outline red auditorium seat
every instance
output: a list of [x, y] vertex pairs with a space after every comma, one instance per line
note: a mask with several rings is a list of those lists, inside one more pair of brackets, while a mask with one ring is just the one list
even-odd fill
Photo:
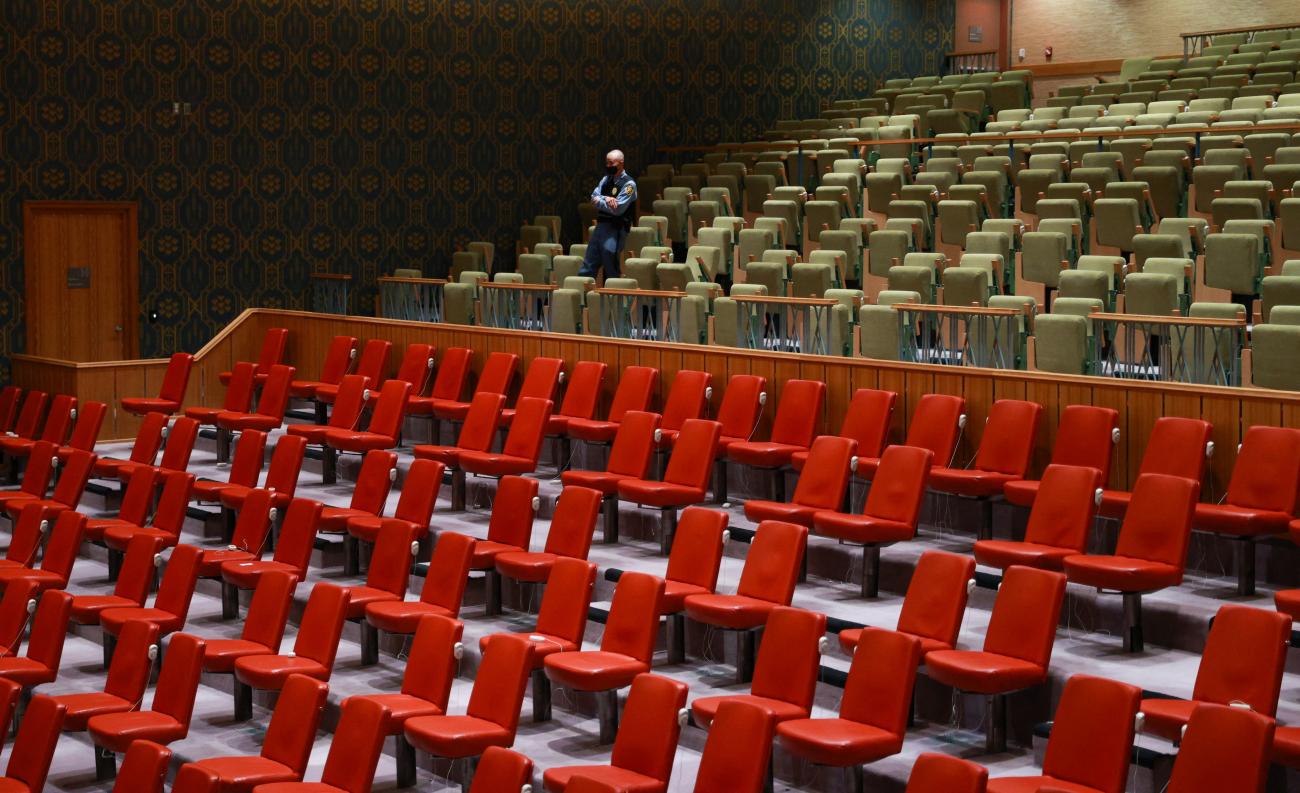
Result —
[[533, 765], [530, 759], [519, 753], [499, 747], [489, 747], [483, 754], [475, 770], [473, 783], [469, 788], [469, 793], [525, 793], [525, 786], [530, 790], [533, 777]]
[[[473, 351], [466, 348], [453, 347], [444, 350], [438, 363], [429, 396], [414, 394], [408, 399], [408, 414], [433, 417], [433, 406], [436, 401], [459, 401], [464, 391], [468, 378]], [[435, 433], [434, 442], [438, 441]]]
[[434, 370], [437, 349], [434, 345], [423, 343], [409, 343], [404, 351], [396, 373], [393, 379], [410, 383], [411, 389], [403, 413], [409, 410], [410, 398], [423, 394]]
[[77, 412], [77, 401], [75, 397], [66, 395], [57, 395], [50, 401], [44, 424], [38, 436], [31, 438], [4, 435], [0, 437], [0, 454], [9, 459], [11, 478], [16, 472], [15, 458], [24, 458], [29, 455], [35, 443], [42, 441], [52, 444], [56, 449], [62, 446], [67, 441], [69, 431]]
[[629, 413], [649, 411], [658, 382], [659, 371], [655, 368], [640, 366], [628, 366], [621, 371], [606, 420], [596, 420], [589, 417], [570, 417], [566, 423], [566, 433], [570, 439], [579, 440], [591, 443], [609, 443], [615, 440], [619, 427]]
[[[955, 646], [962, 622], [970, 591], [974, 584], [975, 562], [969, 557], [936, 550], [928, 550], [922, 554], [915, 567], [905, 595], [895, 630], [916, 638], [921, 644], [922, 660], [928, 653], [939, 650], [952, 650]], [[841, 647], [852, 655], [855, 651], [862, 629], [853, 628], [842, 630], [838, 636]]]
[[1275, 723], [1271, 718], [1235, 707], [1219, 705], [1201, 705], [1192, 715], [1175, 760], [1171, 778], [1164, 793], [1218, 793], [1231, 790], [1235, 793], [1263, 793], [1269, 776], [1270, 745], [1275, 744]]
[[403, 601], [411, 574], [412, 564], [419, 550], [418, 540], [407, 523], [398, 521], [391, 524], [385, 523], [380, 529], [364, 584], [344, 587], [348, 591], [347, 620], [361, 622], [361, 658], [364, 666], [378, 661], [378, 632], [363, 619], [366, 606], [371, 603]]
[[[519, 358], [516, 354], [501, 352], [492, 352], [487, 357], [475, 385], [474, 394], [483, 393], [508, 394], [518, 366]], [[471, 403], [454, 398], [444, 400], [434, 399], [432, 403], [432, 409], [435, 420], [462, 422]]]
[[175, 634], [168, 643], [150, 709], [93, 716], [87, 723], [87, 730], [94, 744], [102, 750], [95, 753], [96, 779], [103, 780], [114, 776], [115, 753], [124, 753], [134, 741], [149, 740], [165, 745], [185, 738], [188, 734], [198, 685], [200, 681], [204, 640], [187, 634]]
[[184, 764], [177, 772], [173, 793], [188, 793], [201, 790], [213, 793], [230, 793], [253, 790], [256, 786], [273, 783], [301, 781], [306, 770], [315, 736], [328, 694], [328, 684], [303, 675], [291, 675], [286, 681], [273, 711], [258, 755], [209, 757]]
[[460, 469], [467, 473], [496, 477], [528, 474], [536, 471], [544, 437], [545, 428], [551, 414], [552, 404], [549, 400], [526, 398], [519, 401], [516, 416], [505, 439], [500, 453], [464, 451], [459, 456]]
[[348, 519], [346, 526], [347, 535], [344, 539], [345, 547], [345, 572], [354, 575], [359, 568], [360, 550], [359, 542], [374, 544], [381, 526], [404, 524], [413, 538], [421, 543], [429, 536], [430, 524], [437, 497], [442, 484], [445, 469], [441, 463], [430, 460], [416, 460], [411, 463], [404, 478], [398, 502], [391, 518], [381, 518], [377, 515], [358, 516]]
[[64, 707], [49, 697], [35, 696], [29, 705], [17, 733], [4, 776], [0, 778], [0, 786], [14, 793], [40, 793], [44, 788], [64, 717]]
[[784, 468], [790, 465], [792, 456], [798, 452], [807, 452], [812, 444], [818, 428], [822, 421], [826, 391], [826, 383], [810, 380], [789, 380], [784, 383], [768, 441], [756, 441], [745, 439], [725, 444], [727, 461], [769, 471], [771, 475], [771, 501], [785, 502]]
[[661, 530], [660, 543], [661, 553], [667, 554], [671, 548], [676, 527], [677, 509], [703, 502], [706, 496], [712, 462], [717, 450], [722, 426], [717, 422], [691, 418], [683, 424], [674, 446], [667, 468], [661, 481], [641, 479], [618, 482], [618, 492], [620, 500], [658, 508], [661, 512]]
[[354, 697], [374, 701], [384, 707], [385, 718], [381, 728], [384, 735], [398, 736], [397, 745], [398, 787], [409, 787], [415, 783], [416, 759], [412, 747], [406, 742], [403, 729], [406, 721], [414, 717], [442, 715], [446, 712], [453, 682], [456, 676], [463, 648], [460, 643], [464, 626], [460, 621], [430, 614], [420, 618], [406, 659], [400, 692], [367, 694]]
[[856, 515], [837, 512], [833, 508], [815, 513], [812, 522], [817, 535], [835, 538], [841, 542], [863, 545], [863, 576], [861, 586], [861, 597], [874, 599], [879, 593], [880, 546], [914, 539], [924, 497], [926, 483], [934, 458], [930, 449], [907, 446], [892, 446], [886, 449], [874, 474], [862, 514]]
[[[949, 464], [954, 458], [955, 451], [965, 424], [965, 400], [961, 397], [942, 394], [926, 394], [921, 397], [908, 420], [908, 431], [904, 446], [931, 450], [935, 465]], [[874, 479], [881, 459], [874, 459], [860, 453], [856, 473], [857, 477], [869, 481]]]
[[120, 560], [130, 541], [136, 536], [144, 535], [159, 538], [167, 548], [176, 545], [185, 519], [189, 501], [189, 495], [195, 479], [192, 474], [178, 471], [161, 473], [162, 487], [150, 525], [146, 527], [123, 523], [104, 526], [102, 538], [104, 543], [110, 550], [109, 555], [110, 577], [115, 577]]
[[601, 745], [612, 741], [618, 726], [618, 690], [629, 685], [636, 676], [650, 671], [659, 621], [659, 605], [664, 588], [663, 579], [643, 573], [626, 572], [616, 585], [599, 650], [552, 653], [544, 659], [544, 672], [552, 683], [574, 690], [597, 693]]
[[1040, 776], [1005, 777], [989, 779], [987, 793], [1037, 793], [1043, 790], [1057, 789], [1071, 793], [1124, 793], [1133, 747], [1135, 724], [1141, 692], [1135, 687], [1117, 681], [1084, 675], [1074, 675], [1066, 683], [1055, 713]]
[[[156, 467], [161, 471], [187, 471], [199, 429], [198, 422], [193, 419], [182, 417], [175, 420], [166, 433], [166, 440], [161, 459]], [[137, 467], [148, 465], [150, 463], [135, 463], [127, 461], [116, 466], [114, 474], [120, 481], [126, 481]]]
[[12, 427], [12, 435], [19, 438], [34, 439], [39, 431], [49, 400], [49, 395], [43, 391], [29, 390], [23, 400]]
[[587, 559], [602, 498], [600, 492], [584, 487], [571, 486], [564, 488], [556, 500], [544, 548], [542, 552], [508, 551], [496, 555], [494, 561], [495, 569], [501, 576], [528, 583], [545, 583], [554, 561], [560, 558]]
[[0, 657], [0, 677], [16, 683], [26, 689], [52, 682], [57, 678], [65, 641], [72, 596], [61, 590], [53, 589], [41, 593], [31, 621], [31, 628], [24, 656]]
[[158, 397], [128, 397], [120, 400], [121, 407], [124, 411], [139, 416], [143, 416], [151, 412], [159, 412], [170, 415], [179, 411], [184, 400], [194, 356], [188, 353], [174, 353], [170, 358], [164, 374]]
[[234, 687], [235, 721], [245, 721], [251, 718], [253, 688], [264, 690], [279, 690], [290, 675], [302, 674], [327, 682], [332, 674], [347, 609], [348, 593], [346, 589], [329, 583], [317, 583], [313, 586], [300, 622], [293, 650], [290, 654], [254, 655], [237, 659], [234, 666], [235, 682]]
[[22, 692], [22, 686], [8, 679], [0, 678], [0, 746], [7, 742], [10, 728], [15, 722], [15, 717]]
[[380, 727], [385, 717], [383, 706], [362, 699], [356, 699], [342, 708], [319, 783], [279, 782], [258, 784], [253, 793], [370, 793], [385, 737]]
[[85, 539], [101, 545], [105, 543], [105, 532], [111, 527], [138, 527], [146, 525], [150, 509], [152, 509], [159, 473], [157, 469], [150, 467], [142, 467], [137, 469], [128, 482], [120, 499], [117, 515], [112, 517], [92, 518], [87, 520]]
[[501, 594], [500, 578], [495, 569], [495, 557], [501, 553], [529, 550], [534, 520], [540, 504], [538, 496], [539, 483], [535, 480], [517, 476], [505, 476], [499, 481], [490, 518], [486, 539], [475, 542], [470, 562], [471, 570], [486, 572], [487, 612], [489, 616], [499, 613]]
[[298, 581], [292, 574], [280, 571], [269, 571], [260, 577], [251, 599], [239, 638], [210, 638], [206, 640], [203, 662], [204, 671], [211, 674], [233, 674], [235, 662], [241, 658], [257, 655], [274, 655], [279, 653], [289, 614], [293, 604], [293, 597]]
[[242, 413], [248, 412], [252, 409], [254, 390], [254, 376], [257, 366], [250, 362], [237, 362], [231, 373], [223, 373], [229, 375], [221, 407], [193, 406], [185, 408], [184, 415], [197, 421], [202, 425], [215, 425], [217, 415], [224, 411]]
[[[866, 457], [879, 458], [888, 440], [893, 411], [898, 396], [895, 392], [863, 388], [855, 391], [843, 419], [838, 435], [856, 442], [856, 453]], [[809, 451], [797, 451], [791, 455], [790, 463], [794, 470], [802, 471], [808, 456]]]
[[973, 549], [976, 560], [985, 565], [1004, 569], [1014, 564], [1061, 571], [1066, 557], [1084, 553], [1100, 499], [1102, 482], [1099, 472], [1093, 468], [1053, 464], [1047, 467], [1041, 480], [1033, 482], [1036, 490], [1046, 496], [1032, 502], [1023, 541], [986, 539], [977, 540]]
[[[1148, 438], [1136, 481], [1146, 474], [1157, 474], [1188, 479], [1196, 484], [1194, 497], [1199, 498], [1203, 474], [1213, 449], [1210, 439], [1212, 427], [1210, 423], [1202, 420], [1177, 417], [1164, 417], [1157, 419]], [[1133, 495], [1130, 491], [1104, 490], [1099, 512], [1104, 517], [1116, 519], [1123, 518]]]
[[112, 789], [112, 793], [163, 793], [172, 752], [164, 746], [148, 740], [137, 740], [132, 743], [125, 753], [122, 764]]
[[406, 401], [411, 391], [411, 383], [391, 378], [382, 386], [372, 408], [367, 430], [341, 429], [331, 429], [325, 434], [324, 441], [325, 451], [322, 462], [322, 482], [327, 485], [336, 481], [337, 452], [365, 453], [374, 450], [395, 448], [399, 443], [405, 412]]
[[505, 395], [481, 391], [474, 395], [466, 413], [454, 446], [431, 445], [417, 445], [412, 450], [415, 457], [420, 460], [437, 461], [452, 473], [451, 509], [456, 512], [464, 508], [465, 472], [460, 467], [460, 454], [466, 451], [489, 452], [495, 441], [500, 415], [505, 403]]
[[723, 703], [719, 708], [702, 751], [693, 793], [761, 793], [769, 776], [773, 739], [774, 724], [769, 714], [760, 708], [737, 701]]
[[456, 759], [477, 757], [491, 746], [510, 747], [514, 743], [522, 701], [526, 688], [533, 649], [529, 641], [507, 636], [498, 636], [489, 641], [478, 668], [465, 715], [441, 715], [419, 716], [406, 720], [403, 730], [406, 740], [415, 748], [438, 757]]
[[1176, 476], [1147, 473], [1139, 476], [1127, 508], [1113, 555], [1078, 555], [1066, 557], [1063, 562], [1065, 572], [1071, 582], [1120, 593], [1124, 599], [1125, 625], [1123, 643], [1126, 652], [1141, 652], [1143, 648], [1141, 609], [1141, 594], [1179, 585], [1183, 579], [1192, 517], [1200, 488], [1199, 482]]
[[618, 484], [624, 481], [645, 479], [649, 476], [660, 419], [658, 414], [635, 411], [627, 411], [622, 415], [609, 453], [605, 471], [566, 470], [561, 473], [561, 481], [565, 487], [578, 486], [594, 489], [602, 494], [604, 518], [604, 543], [613, 543], [618, 541]]
[[97, 458], [95, 454], [85, 451], [75, 450], [70, 452], [67, 462], [61, 466], [61, 472], [49, 498], [10, 500], [4, 506], [11, 520], [15, 519], [23, 508], [33, 505], [40, 505], [45, 518], [52, 518], [64, 512], [77, 509], [91, 475], [92, 468]]
[[221, 569], [223, 584], [223, 598], [238, 601], [238, 589], [253, 589], [262, 575], [272, 571], [286, 572], [299, 581], [305, 579], [310, 556], [313, 551], [317, 525], [322, 509], [321, 503], [305, 499], [293, 499], [286, 510], [279, 539], [272, 560], [236, 560], [223, 563]]
[[[1068, 405], [1061, 411], [1050, 462], [1051, 466], [1073, 466], [1094, 469], [1099, 472], [1100, 487], [1106, 487], [1115, 447], [1119, 439], [1119, 413], [1114, 409], [1084, 405]], [[1022, 479], [1005, 484], [1003, 491], [1008, 502], [1029, 508], [1034, 502], [1040, 483], [1036, 480]]]
[[715, 593], [724, 546], [728, 536], [726, 532], [729, 518], [726, 512], [698, 507], [688, 507], [683, 511], [668, 562], [665, 577], [665, 588], [659, 613], [667, 619], [668, 663], [681, 663], [685, 657], [685, 599], [691, 595]]
[[0, 658], [16, 655], [31, 616], [37, 605], [37, 593], [35, 585], [30, 582], [23, 582], [6, 588], [0, 602]]
[[62, 730], [72, 732], [85, 731], [91, 717], [111, 713], [123, 713], [135, 710], [144, 695], [156, 660], [160, 653], [157, 625], [145, 622], [138, 622], [127, 626], [122, 635], [113, 661], [109, 666], [103, 691], [68, 694], [53, 697], [67, 708]]
[[291, 424], [285, 427], [286, 435], [300, 437], [308, 444], [322, 447], [322, 456], [335, 456], [337, 452], [326, 445], [326, 437], [332, 430], [351, 431], [357, 427], [368, 402], [374, 395], [371, 391], [365, 377], [358, 375], [346, 375], [340, 382], [334, 404], [327, 422], [323, 424]]
[[154, 582], [157, 564], [161, 561], [158, 555], [163, 548], [163, 542], [155, 536], [142, 535], [133, 538], [128, 545], [112, 594], [104, 595], [76, 595], [72, 604], [70, 618], [73, 623], [85, 625], [98, 624], [100, 612], [110, 608], [139, 607], [143, 605]]
[[376, 629], [391, 633], [406, 635], [414, 633], [420, 619], [425, 615], [434, 614], [454, 619], [458, 618], [469, 573], [474, 539], [448, 531], [440, 534], [434, 547], [418, 601], [382, 601], [369, 604], [366, 609], [366, 621]]
[[8, 433], [13, 430], [18, 411], [18, 405], [22, 392], [22, 388], [12, 385], [0, 387], [0, 433]]
[[[349, 371], [356, 356], [357, 338], [342, 335], [333, 337], [326, 349], [318, 380], [293, 380], [288, 388], [291, 396], [302, 399], [312, 399], [318, 387], [324, 385], [337, 385]], [[318, 423], [324, 423], [323, 417]]]
[[932, 491], [979, 500], [983, 511], [983, 520], [979, 530], [979, 539], [991, 539], [993, 535], [992, 515], [994, 498], [1002, 496], [1005, 484], [1025, 478], [1032, 457], [1043, 407], [1035, 402], [1003, 399], [994, 402], [989, 411], [983, 434], [973, 462], [969, 468], [954, 468], [939, 464], [930, 471], [928, 485]]
[[1295, 511], [1300, 490], [1300, 430], [1279, 427], [1253, 426], [1248, 429], [1240, 447], [1226, 495], [1221, 503], [1199, 503], [1196, 507], [1192, 524], [1194, 529], [1226, 535], [1237, 541], [1237, 595], [1252, 595], [1255, 591], [1255, 538], [1285, 533]]
[[[15, 567], [0, 568], [0, 587], [6, 588], [21, 582], [32, 582], [38, 592], [66, 589], [84, 535], [85, 517], [81, 514], [67, 509], [53, 518], [43, 517], [44, 520], [50, 520], [52, 525], [39, 568]], [[29, 509], [40, 509], [34, 503]]]
[[[366, 387], [378, 390], [383, 379], [383, 373], [387, 368], [392, 346], [390, 341], [379, 339], [372, 339], [367, 341], [363, 347], [355, 369], [354, 374], [365, 378]], [[315, 387], [311, 397], [319, 403], [333, 404], [338, 396], [339, 386], [335, 384], [321, 383]]]
[[[288, 328], [268, 328], [265, 333], [259, 351], [258, 359], [254, 364], [255, 381], [258, 386], [263, 385], [272, 367], [282, 363], [289, 334]], [[223, 384], [229, 384], [234, 380], [234, 374], [230, 370], [218, 374], [219, 381]], [[239, 367], [242, 362], [236, 362], [235, 367]]]
[[916, 639], [899, 633], [871, 628], [863, 633], [848, 674], [838, 718], [806, 718], [786, 720], [776, 725], [776, 735], [784, 750], [811, 763], [849, 768], [857, 790], [863, 790], [863, 765], [895, 754], [901, 750], [911, 706], [911, 695], [920, 659], [920, 644]]
[[726, 462], [731, 444], [749, 442], [762, 420], [762, 416], [767, 397], [767, 385], [766, 378], [754, 375], [733, 375], [728, 381], [716, 417], [720, 427], [719, 444], [714, 456], [713, 496], [716, 503], [727, 502], [727, 473]]
[[[528, 399], [537, 399], [549, 401], [554, 405], [560, 384], [565, 380], [564, 361], [557, 358], [537, 357], [530, 362], [523, 378], [516, 400], [517, 405]], [[502, 411], [501, 424], [504, 428], [512, 426], [515, 415], [515, 409], [507, 408]]]
[[775, 723], [793, 719], [807, 719], [810, 714], [820, 670], [820, 644], [826, 630], [826, 616], [820, 613], [779, 606], [771, 612], [759, 647], [750, 693], [697, 698], [690, 704], [693, 721], [706, 729], [712, 722], [721, 703], [736, 700], [756, 705], [769, 713]]
[[796, 523], [812, 528], [816, 512], [829, 510], [834, 511], [843, 503], [856, 444], [852, 439], [836, 436], [821, 436], [812, 442], [807, 459], [813, 463], [799, 478], [793, 495], [789, 502], [782, 500], [770, 501], [750, 500], [745, 503], [744, 510], [747, 519], [755, 523], [765, 520], [779, 520]]
[[161, 635], [165, 636], [182, 629], [186, 622], [197, 580], [198, 564], [201, 552], [193, 546], [178, 545], [173, 551], [162, 576], [152, 607], [127, 607], [106, 609], [100, 613], [100, 623], [106, 635], [104, 649], [106, 666], [112, 653], [113, 637], [118, 637], [127, 623], [134, 621], [147, 621], [158, 625]]
[[705, 418], [712, 395], [711, 373], [691, 370], [681, 370], [674, 375], [668, 393], [663, 402], [661, 434], [657, 444], [660, 448], [671, 448], [675, 443], [680, 432], [688, 420]]
[[[544, 590], [534, 630], [513, 636], [532, 642], [534, 650], [531, 659], [533, 722], [549, 721], [551, 717], [551, 693], [550, 681], [543, 669], [545, 659], [555, 653], [575, 652], [581, 650], [596, 573], [596, 564], [576, 559], [558, 559]], [[480, 649], [485, 649], [493, 633], [480, 639]]]
[[[277, 440], [271, 455], [262, 487], [273, 492], [273, 505], [278, 509], [286, 509], [294, 497], [305, 454], [306, 441], [296, 436], [281, 435]], [[232, 485], [222, 488], [219, 497], [223, 507], [236, 512], [241, 509], [245, 499], [255, 486]]]
[[117, 458], [102, 457], [97, 460], [92, 473], [96, 478], [109, 479], [119, 478], [117, 474], [119, 469], [129, 464], [136, 465], [153, 466], [168, 430], [168, 417], [164, 414], [155, 412], [145, 415], [138, 428], [129, 457], [125, 460]]
[[[259, 560], [262, 556], [271, 526], [278, 514], [272, 504], [272, 493], [264, 489], [254, 489], [248, 496], [239, 514], [227, 547], [203, 549], [199, 562], [199, 578], [219, 578], [222, 564], [227, 561], [238, 560]], [[235, 614], [223, 614], [223, 618], [231, 618]]]
[[936, 650], [926, 653], [925, 660], [929, 677], [936, 682], [964, 691], [991, 696], [992, 706], [986, 724], [986, 749], [991, 753], [1005, 751], [1006, 699], [1008, 694], [1040, 684], [1046, 680], [1065, 589], [1065, 577], [1060, 573], [1016, 566], [1005, 572], [986, 632], [982, 651]]
[[84, 401], [77, 407], [75, 417], [76, 421], [66, 444], [60, 447], [56, 454], [60, 460], [66, 461], [74, 450], [93, 452], [98, 440], [107, 411], [107, 403], [96, 401]]
[[38, 442], [33, 448], [23, 472], [19, 489], [0, 492], [0, 509], [7, 515], [11, 505], [17, 505], [21, 502], [33, 501], [44, 499], [53, 478], [56, 448], [52, 443]]
[[756, 530], [740, 576], [736, 595], [698, 594], [687, 596], [684, 603], [687, 616], [698, 622], [739, 633], [740, 650], [738, 654], [737, 682], [748, 682], [752, 679], [756, 630], [763, 627], [775, 607], [790, 605], [806, 549], [807, 527], [778, 521], [763, 521]]
[[[220, 503], [220, 493], [232, 486], [255, 489], [264, 464], [267, 433], [255, 430], [245, 430], [236, 443], [226, 482], [204, 479], [197, 479], [191, 490], [191, 498], [202, 503]], [[230, 513], [223, 509], [226, 514]]]
[[929, 752], [919, 755], [912, 769], [905, 793], [985, 793], [989, 772], [981, 766], [969, 761], [943, 754]]
[[366, 453], [359, 470], [348, 507], [325, 506], [318, 524], [318, 531], [323, 534], [345, 535], [348, 520], [357, 517], [381, 515], [397, 473], [397, 453], [376, 448]]
[[688, 689], [686, 684], [666, 677], [643, 673], [632, 681], [625, 708], [625, 717], [614, 741], [609, 765], [562, 766], [549, 768], [543, 776], [543, 786], [551, 793], [564, 793], [574, 778], [588, 778], [601, 781], [614, 793], [666, 793], [671, 777], [681, 726], [679, 716], [685, 706]]
[[564, 391], [563, 399], [548, 421], [545, 434], [554, 440], [553, 458], [556, 462], [557, 470], [562, 471], [568, 467], [571, 451], [570, 437], [568, 433], [569, 422], [575, 420], [591, 420], [600, 401], [601, 389], [607, 368], [605, 362], [579, 361], [575, 365]]
[[214, 421], [218, 429], [217, 438], [217, 455], [220, 462], [228, 461], [231, 433], [251, 429], [267, 432], [277, 429], [282, 425], [288, 400], [288, 388], [295, 372], [294, 367], [278, 365], [273, 367], [264, 385], [255, 412], [223, 411], [217, 414]]
[[41, 545], [53, 522], [44, 516], [44, 507], [33, 499], [31, 504], [24, 507], [18, 514], [4, 558], [0, 560], [0, 571], [11, 569], [21, 571], [30, 569], [41, 551]]
[[1183, 729], [1200, 704], [1244, 705], [1254, 712], [1273, 719], [1276, 713], [1291, 630], [1290, 619], [1284, 615], [1249, 606], [1225, 605], [1219, 609], [1212, 623], [1200, 661], [1191, 700], [1156, 698], [1142, 699], [1140, 710], [1146, 715], [1142, 732], [1155, 734], [1175, 743], [1181, 740]]

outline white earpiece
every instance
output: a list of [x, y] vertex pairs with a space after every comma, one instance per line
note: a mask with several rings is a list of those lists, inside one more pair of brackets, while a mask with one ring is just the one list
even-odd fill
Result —
[[71, 410], [70, 410], [69, 414], [70, 418], [74, 420], [77, 418], [78, 412], [75, 408]]
[[850, 460], [849, 467], [851, 472], [856, 472], [858, 467], [859, 459], [857, 456], [852, 456]]
[[677, 720], [680, 727], [684, 727], [687, 725], [689, 717], [689, 712], [687, 708], [680, 708], [677, 714]]
[[1187, 726], [1185, 723], [1180, 729], [1180, 742], [1185, 736], [1187, 730]]
[[729, 530], [724, 530], [721, 535], [722, 539], [722, 544], [725, 545], [729, 542], [730, 538], [730, 534]]
[[531, 784], [525, 784], [520, 788], [520, 793], [532, 793], [533, 789]]
[[427, 369], [432, 370], [435, 362], [433, 358], [428, 358], [426, 364]]
[[767, 392], [760, 392], [758, 399], [760, 406], [765, 405], [767, 398]]
[[410, 548], [410, 552], [413, 557], [417, 555], [419, 550], [419, 541], [413, 541]]
[[397, 471], [395, 467], [389, 470], [388, 476], [390, 483], [395, 481], [397, 477]]
[[458, 661], [462, 659], [464, 654], [464, 645], [460, 642], [456, 642], [453, 646], [452, 652], [454, 659], [458, 660]]
[[975, 579], [969, 579], [966, 587], [968, 596], [971, 594], [976, 586], [976, 582]]
[[367, 401], [370, 397], [370, 389], [364, 389], [362, 393], [362, 400]]
[[1206, 450], [1205, 454], [1207, 458], [1212, 457], [1214, 451], [1215, 445], [1213, 441], [1211, 441], [1206, 443]]
[[818, 653], [824, 655], [828, 651], [830, 644], [826, 636], [821, 636], [818, 641]]
[[564, 383], [566, 379], [566, 372], [561, 371], [558, 376], [558, 380], [560, 383]]
[[1099, 506], [1101, 504], [1103, 495], [1103, 490], [1100, 488], [1096, 488], [1094, 495], [1094, 499], [1095, 505]]
[[1112, 443], [1115, 444], [1119, 442], [1121, 435], [1119, 428], [1113, 428], [1111, 435]]
[[33, 614], [37, 606], [37, 600], [32, 599], [27, 602], [27, 611], [28, 615]]
[[1248, 711], [1252, 710], [1251, 706], [1247, 703], [1239, 700], [1235, 700], [1228, 703], [1229, 707]]
[[958, 424], [959, 428], [963, 428], [966, 426], [967, 418], [966, 414], [961, 414], [958, 420]]
[[268, 520], [274, 522], [277, 518], [278, 513], [276, 508], [271, 508], [268, 513]]
[[153, 558], [153, 563], [156, 568], [161, 568], [164, 560], [162, 554], [155, 554]]
[[148, 657], [151, 662], [156, 660], [159, 652], [159, 648], [157, 644], [151, 644], [148, 649], [147, 654]]
[[238, 550], [237, 546], [233, 544], [227, 546], [227, 550], [231, 551], [235, 551]]
[[1237, 453], [1240, 453], [1243, 444], [1242, 443], [1238, 443], [1236, 449], [1237, 447]]
[[44, 534], [48, 531], [49, 527], [49, 520], [41, 520], [38, 531], [40, 534]]
[[1135, 714], [1135, 733], [1141, 734], [1143, 731], [1145, 719], [1145, 714], [1140, 711]]
[[350, 350], [349, 355], [349, 359], [351, 360], [355, 359], [357, 355], [357, 351], [355, 347]]
[[706, 387], [704, 395], [706, 400], [711, 399], [713, 391], [712, 386]]
[[532, 510], [537, 511], [540, 507], [541, 503], [540, 498], [535, 496], [531, 499]]
[[662, 430], [656, 429], [654, 432], [654, 441], [659, 444], [662, 440]]
[[56, 457], [51, 460], [51, 467], [56, 470], [59, 468], [62, 463], [63, 462]]

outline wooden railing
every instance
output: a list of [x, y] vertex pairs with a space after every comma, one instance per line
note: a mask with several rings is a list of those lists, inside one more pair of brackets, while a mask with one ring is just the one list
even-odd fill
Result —
[[1215, 36], [1231, 34], [1245, 33], [1250, 34], [1249, 38], [1253, 40], [1255, 34], [1262, 32], [1283, 30], [1290, 31], [1300, 29], [1300, 22], [1283, 24], [1273, 24], [1245, 27], [1234, 27], [1179, 34], [1183, 42], [1183, 59], [1196, 56], [1206, 46], [1211, 45]]

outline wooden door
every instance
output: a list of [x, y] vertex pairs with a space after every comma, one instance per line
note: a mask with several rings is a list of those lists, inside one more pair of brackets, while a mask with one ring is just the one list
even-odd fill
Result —
[[137, 288], [138, 280], [137, 206], [129, 202], [28, 201], [24, 203], [24, 247], [26, 352], [32, 355], [75, 361], [127, 360], [138, 356]]

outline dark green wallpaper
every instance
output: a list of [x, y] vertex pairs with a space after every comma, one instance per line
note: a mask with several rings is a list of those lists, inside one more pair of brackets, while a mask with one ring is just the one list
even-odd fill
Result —
[[[311, 271], [350, 272], [358, 281], [353, 309], [367, 313], [373, 305], [373, 278], [405, 265], [438, 273], [458, 243], [486, 238], [512, 250], [517, 227], [533, 214], [560, 212], [576, 233], [576, 203], [598, 177], [606, 148], [624, 147], [634, 175], [660, 145], [732, 140], [755, 134], [777, 118], [816, 114], [824, 99], [865, 94], [883, 78], [936, 70], [951, 43], [954, 0], [495, 0], [3, 0], [0, 4], [0, 256], [6, 264], [0, 291], [0, 379], [7, 379], [9, 352], [23, 350], [21, 202], [30, 199], [134, 200], [140, 204], [141, 312], [158, 311], [158, 323], [141, 322], [143, 355], [197, 348], [245, 306], [305, 307]], [[173, 102], [193, 103], [190, 115], [173, 114]]]

